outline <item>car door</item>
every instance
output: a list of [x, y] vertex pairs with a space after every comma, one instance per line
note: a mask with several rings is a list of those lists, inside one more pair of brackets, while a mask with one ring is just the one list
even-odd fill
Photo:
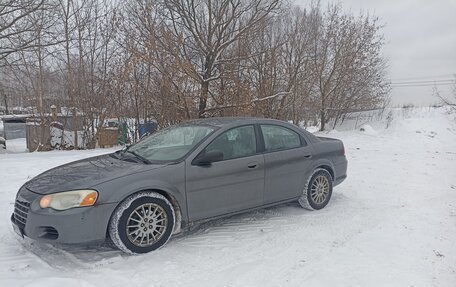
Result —
[[295, 131], [283, 126], [271, 124], [261, 124], [260, 128], [264, 143], [265, 177], [265, 181], [264, 204], [272, 203], [294, 198], [300, 195], [307, 179], [306, 176], [311, 164], [312, 150], [310, 145], [308, 145], [303, 137]]
[[223, 154], [223, 159], [212, 163], [206, 166], [201, 166], [195, 165], [193, 160], [186, 163], [186, 184], [188, 211], [189, 220], [192, 221], [208, 218], [239, 211], [262, 205], [263, 200], [264, 182], [264, 159], [262, 154], [258, 153], [258, 135], [253, 125], [245, 125], [228, 130], [222, 133], [211, 142], [207, 146], [200, 154], [212, 151], [221, 151]]

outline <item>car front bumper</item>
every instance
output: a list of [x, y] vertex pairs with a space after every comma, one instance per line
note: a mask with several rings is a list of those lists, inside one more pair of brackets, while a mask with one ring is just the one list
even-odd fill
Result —
[[94, 242], [100, 242], [106, 240], [107, 229], [111, 215], [117, 204], [102, 204], [89, 207], [74, 208], [62, 211], [58, 211], [48, 208], [42, 210], [39, 206], [39, 200], [43, 196], [32, 192], [23, 187], [18, 193], [16, 199], [14, 212], [11, 217], [14, 230], [20, 235], [28, 237], [32, 239], [58, 243], [71, 244], [76, 244]]

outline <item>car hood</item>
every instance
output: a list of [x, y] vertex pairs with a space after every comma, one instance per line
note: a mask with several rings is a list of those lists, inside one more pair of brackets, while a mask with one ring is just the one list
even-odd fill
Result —
[[24, 185], [30, 191], [41, 194], [47, 194], [70, 190], [83, 189], [87, 189], [99, 184], [113, 179], [131, 174], [158, 168], [164, 165], [145, 164], [117, 159], [108, 154], [89, 158], [69, 163], [49, 170], [37, 176]]

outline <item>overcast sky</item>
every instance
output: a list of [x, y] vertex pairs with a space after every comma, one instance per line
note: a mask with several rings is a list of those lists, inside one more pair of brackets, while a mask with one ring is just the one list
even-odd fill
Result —
[[[356, 15], [363, 11], [378, 16], [385, 27], [383, 31], [386, 41], [384, 49], [384, 55], [389, 61], [389, 77], [392, 82], [421, 82], [413, 84], [423, 84], [423, 81], [441, 81], [437, 83], [443, 84], [442, 80], [455, 79], [456, 71], [456, 0], [378, 0], [374, 1], [360, 0], [343, 0], [335, 2], [341, 3], [343, 9]], [[432, 86], [420, 86], [418, 87], [397, 87], [392, 89], [393, 104], [399, 105], [407, 103], [412, 103], [416, 105], [428, 105], [439, 101], [432, 94]], [[438, 90], [444, 96], [449, 96], [452, 92], [452, 86], [446, 85], [438, 85]], [[309, 4], [311, 0], [296, 0], [296, 3], [304, 7]], [[328, 3], [332, 3], [336, 1], [326, 0], [321, 0], [322, 7], [326, 7]]]

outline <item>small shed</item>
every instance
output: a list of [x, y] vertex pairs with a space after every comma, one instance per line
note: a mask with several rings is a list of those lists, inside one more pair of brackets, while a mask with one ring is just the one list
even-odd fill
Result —
[[112, 147], [118, 144], [118, 128], [116, 127], [105, 127], [100, 130], [98, 136], [98, 143], [101, 148]]
[[40, 121], [32, 117], [27, 120], [26, 125], [26, 144], [27, 148], [30, 152], [35, 151], [39, 149], [42, 150], [46, 150], [50, 149], [49, 145], [51, 137], [50, 132], [49, 126], [46, 127], [46, 122], [43, 127]]
[[4, 138], [8, 140], [10, 140], [20, 138], [26, 138], [26, 121], [29, 116], [30, 118], [30, 115], [6, 115], [1, 117], [3, 122], [3, 130]]

